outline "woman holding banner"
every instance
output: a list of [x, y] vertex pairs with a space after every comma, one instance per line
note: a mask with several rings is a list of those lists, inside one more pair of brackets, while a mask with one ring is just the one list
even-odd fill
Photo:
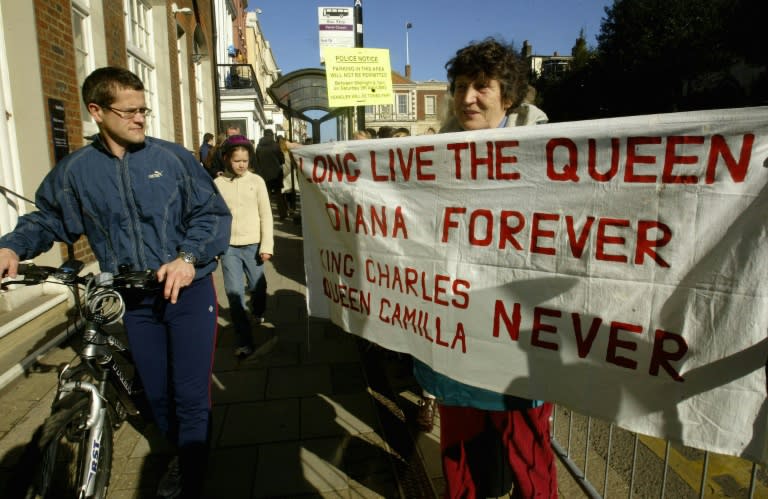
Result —
[[[552, 404], [537, 400], [529, 400], [467, 385], [435, 371], [425, 364], [414, 359], [414, 374], [425, 391], [436, 398], [440, 416], [440, 432], [442, 464], [446, 482], [446, 498], [494, 497], [510, 494], [515, 498], [531, 497], [554, 498], [558, 496], [554, 456], [550, 446], [549, 418], [552, 412]], [[539, 124], [547, 121], [546, 114], [526, 99], [529, 89], [526, 66], [513, 47], [489, 38], [460, 49], [446, 65], [453, 102], [453, 113], [441, 129], [441, 133]], [[434, 405], [426, 398], [421, 404], [423, 412]]]

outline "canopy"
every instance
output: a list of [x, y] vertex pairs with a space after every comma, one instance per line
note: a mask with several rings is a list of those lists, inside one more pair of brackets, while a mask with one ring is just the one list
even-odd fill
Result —
[[[276, 104], [287, 112], [288, 116], [300, 118], [313, 123], [313, 136], [317, 142], [319, 138], [319, 130], [314, 130], [315, 125], [333, 118], [344, 112], [348, 112], [348, 108], [329, 108], [328, 102], [326, 72], [323, 68], [306, 68], [283, 75], [268, 88], [267, 92]], [[328, 114], [319, 119], [314, 119], [304, 114], [311, 110], [324, 111]]]

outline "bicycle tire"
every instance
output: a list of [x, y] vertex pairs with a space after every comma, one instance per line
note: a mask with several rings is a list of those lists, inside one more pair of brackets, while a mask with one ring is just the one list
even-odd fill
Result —
[[[47, 418], [31, 445], [35, 446], [40, 458], [35, 474], [34, 480], [26, 494], [27, 499], [40, 499], [58, 497], [78, 497], [81, 477], [88, 460], [87, 449], [88, 430], [82, 428], [89, 415], [90, 399], [86, 396], [79, 394], [73, 394], [62, 399], [55, 412]], [[95, 499], [105, 499], [111, 474], [113, 435], [109, 412], [107, 411], [104, 424], [96, 473], [94, 478], [95, 482], [94, 494], [87, 497]]]

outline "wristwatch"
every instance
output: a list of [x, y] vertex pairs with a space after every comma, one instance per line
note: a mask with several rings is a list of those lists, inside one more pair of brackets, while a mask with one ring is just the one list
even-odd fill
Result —
[[187, 252], [183, 251], [179, 251], [177, 257], [186, 263], [188, 263], [194, 265], [197, 263], [197, 259], [194, 254]]

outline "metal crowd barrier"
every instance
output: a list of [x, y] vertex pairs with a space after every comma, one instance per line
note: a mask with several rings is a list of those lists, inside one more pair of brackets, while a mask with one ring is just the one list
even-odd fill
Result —
[[768, 497], [768, 472], [765, 466], [738, 458], [720, 455], [687, 447], [628, 431], [606, 422], [580, 414], [561, 406], [555, 406], [551, 427], [553, 448], [566, 468], [588, 497], [605, 499], [617, 497], [680, 498], [728, 497], [753, 498]]

